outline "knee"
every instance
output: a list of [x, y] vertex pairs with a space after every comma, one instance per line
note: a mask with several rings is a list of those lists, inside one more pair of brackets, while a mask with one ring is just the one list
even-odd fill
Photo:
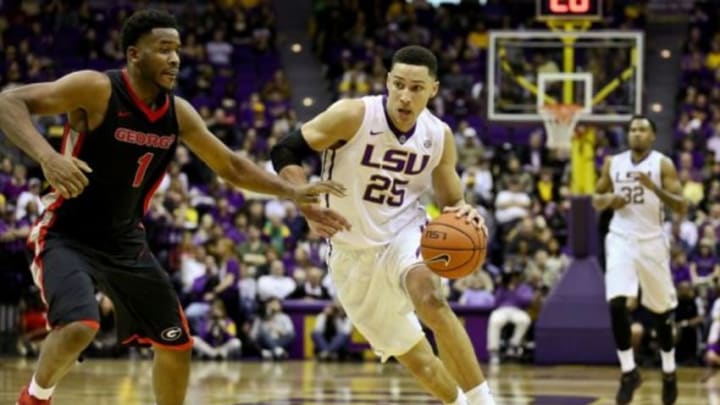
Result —
[[492, 311], [490, 315], [488, 322], [492, 327], [501, 327], [506, 323], [504, 317], [500, 316], [496, 311]]
[[629, 313], [629, 310], [627, 306], [627, 297], [615, 297], [609, 301], [610, 310], [612, 315], [616, 316], [620, 315], [621, 316]]
[[530, 315], [525, 311], [521, 310], [515, 320], [515, 324], [524, 327], [528, 327], [532, 322]]
[[434, 289], [427, 289], [419, 292], [414, 300], [416, 310], [420, 318], [426, 325], [432, 329], [438, 327], [442, 327], [441, 324], [447, 321], [450, 314], [450, 308], [442, 293], [439, 288]]
[[74, 347], [79, 347], [83, 349], [91, 343], [97, 334], [98, 328], [97, 326], [91, 326], [84, 322], [72, 322], [62, 327], [62, 332], [65, 339], [66, 345]]

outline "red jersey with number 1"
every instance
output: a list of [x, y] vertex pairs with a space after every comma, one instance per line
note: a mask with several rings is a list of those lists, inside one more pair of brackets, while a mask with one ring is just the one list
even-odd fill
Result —
[[154, 193], [165, 173], [169, 162], [173, 159], [178, 141], [179, 130], [172, 92], [162, 92], [151, 109], [135, 94], [125, 70], [114, 70], [106, 72], [113, 86], [104, 119], [98, 127], [87, 133], [80, 133], [67, 126], [63, 138], [62, 153], [75, 156], [87, 163], [93, 171], [87, 174], [90, 183], [78, 197], [66, 200], [54, 192], [45, 197], [47, 210], [42, 219], [48, 226], [49, 231], [66, 235], [91, 244], [101, 238], [105, 240], [121, 237], [138, 227]]

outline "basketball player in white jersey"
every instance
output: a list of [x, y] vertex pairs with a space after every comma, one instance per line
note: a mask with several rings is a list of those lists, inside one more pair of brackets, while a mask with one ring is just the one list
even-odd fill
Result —
[[598, 209], [613, 209], [614, 213], [606, 240], [606, 297], [610, 305], [612, 327], [622, 371], [620, 386], [616, 398], [618, 405], [631, 403], [634, 391], [642, 382], [635, 363], [631, 346], [631, 324], [627, 301], [628, 296], [636, 299], [641, 288], [641, 303], [653, 314], [656, 332], [661, 348], [663, 375], [662, 401], [666, 405], [674, 404], [677, 396], [673, 333], [673, 314], [677, 300], [670, 269], [669, 245], [663, 233], [663, 213], [665, 206], [679, 213], [684, 213], [688, 205], [681, 195], [681, 188], [674, 165], [670, 159], [652, 148], [655, 137], [655, 125], [648, 117], [635, 116], [629, 122], [629, 150], [611, 157], [605, 161], [592, 203]]
[[[457, 155], [453, 135], [448, 126], [426, 109], [427, 101], [438, 92], [436, 57], [428, 50], [419, 46], [408, 46], [395, 52], [387, 79], [388, 95], [341, 100], [277, 144], [272, 151], [273, 164], [281, 177], [299, 184], [307, 182], [301, 163], [304, 157], [319, 152], [323, 155], [323, 177], [330, 178], [348, 187], [345, 201], [329, 195], [323, 206], [309, 205], [300, 207], [303, 212], [322, 213], [335, 219], [335, 226], [322, 225], [309, 221], [311, 227], [322, 235], [331, 239], [331, 252], [328, 259], [330, 273], [340, 301], [352, 322], [366, 338], [383, 361], [392, 356], [407, 368], [425, 389], [445, 403], [483, 405], [494, 404], [467, 333], [444, 299], [439, 278], [422, 263], [419, 254], [421, 229], [426, 222], [426, 213], [418, 198], [432, 186], [438, 204], [486, 232], [481, 215], [463, 200], [463, 189], [456, 170]], [[417, 317], [433, 331], [439, 347], [440, 358], [436, 357], [422, 331]]]

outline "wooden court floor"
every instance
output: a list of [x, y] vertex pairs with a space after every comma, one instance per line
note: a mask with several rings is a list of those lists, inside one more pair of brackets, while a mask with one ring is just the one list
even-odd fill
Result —
[[[270, 404], [285, 405], [308, 404], [437, 404], [397, 364], [357, 363], [320, 363], [306, 361], [302, 362], [193, 362], [190, 386], [186, 403], [193, 405], [229, 405]], [[566, 366], [550, 367], [503, 365], [484, 369], [491, 380], [491, 387], [495, 393], [498, 405], [613, 405], [618, 373], [616, 367], [596, 367]], [[100, 360], [90, 359], [75, 368], [60, 385], [52, 405], [152, 405], [151, 362], [147, 360]], [[704, 371], [698, 367], [679, 370], [680, 395], [677, 405], [720, 405], [720, 373], [706, 382], [699, 381]], [[14, 405], [19, 390], [28, 380], [32, 373], [33, 360], [0, 358], [0, 405]], [[657, 370], [643, 370], [644, 381], [632, 404], [660, 405], [660, 376]]]

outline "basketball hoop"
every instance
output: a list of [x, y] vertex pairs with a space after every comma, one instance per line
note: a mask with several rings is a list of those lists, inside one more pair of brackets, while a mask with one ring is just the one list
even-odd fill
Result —
[[570, 149], [572, 136], [577, 123], [583, 110], [582, 106], [574, 104], [546, 104], [540, 107], [539, 112], [543, 119], [547, 135], [546, 147], [553, 149]]

